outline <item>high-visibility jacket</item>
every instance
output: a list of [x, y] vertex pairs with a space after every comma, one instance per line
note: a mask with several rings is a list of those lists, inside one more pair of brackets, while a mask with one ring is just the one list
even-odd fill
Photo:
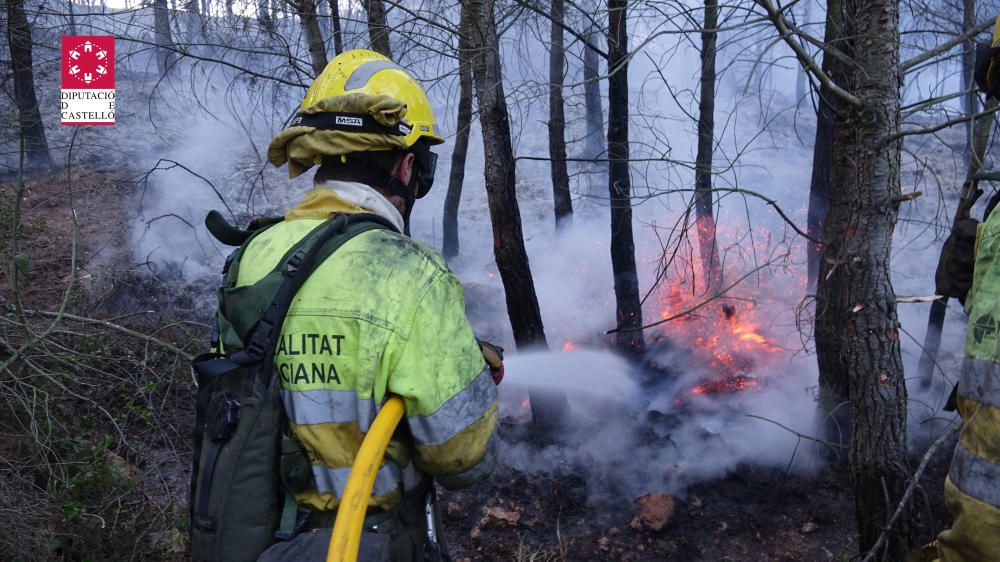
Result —
[[[465, 315], [462, 286], [438, 253], [425, 244], [389, 230], [377, 229], [362, 233], [347, 242], [313, 272], [297, 294], [289, 310], [275, 354], [275, 370], [281, 381], [283, 401], [293, 435], [300, 441], [312, 464], [314, 487], [295, 496], [299, 504], [320, 511], [336, 510], [358, 449], [379, 408], [390, 393], [401, 396], [405, 404], [405, 421], [396, 432], [376, 477], [370, 506], [391, 509], [405, 494], [421, 485], [429, 473], [447, 488], [465, 487], [491, 474], [496, 458], [497, 391]], [[272, 270], [289, 248], [334, 212], [375, 212], [397, 223], [399, 216], [385, 208], [388, 202], [368, 186], [346, 182], [329, 182], [310, 191], [300, 205], [286, 214], [285, 220], [255, 237], [242, 255], [237, 285], [251, 285]], [[357, 204], [375, 196], [365, 208]]]
[[955, 518], [952, 527], [938, 536], [938, 557], [943, 562], [1000, 562], [1000, 212], [993, 212], [979, 229], [973, 283], [965, 303], [969, 319], [964, 360], [958, 386], [958, 407], [964, 423], [945, 484], [945, 501]]

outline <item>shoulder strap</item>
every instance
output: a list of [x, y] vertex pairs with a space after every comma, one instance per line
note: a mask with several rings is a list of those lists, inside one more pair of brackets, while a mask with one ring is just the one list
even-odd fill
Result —
[[249, 224], [247, 229], [241, 229], [227, 221], [218, 210], [211, 210], [205, 218], [205, 224], [210, 234], [220, 242], [229, 246], [243, 246], [251, 237], [269, 227], [282, 221], [282, 217], [257, 217]]
[[[259, 363], [266, 365], [273, 359], [274, 348], [281, 331], [286, 314], [296, 293], [319, 264], [337, 249], [356, 235], [375, 228], [385, 228], [395, 231], [394, 226], [385, 219], [373, 214], [337, 214], [320, 225], [289, 251], [276, 268], [282, 274], [282, 281], [271, 302], [254, 328], [244, 348], [224, 357], [200, 358], [192, 364], [200, 379], [204, 377], [211, 380], [235, 371], [241, 367]], [[245, 388], [249, 391], [253, 387], [256, 371], [247, 377]], [[263, 380], [265, 388], [270, 384], [270, 380]], [[331, 242], [333, 247], [321, 250]]]

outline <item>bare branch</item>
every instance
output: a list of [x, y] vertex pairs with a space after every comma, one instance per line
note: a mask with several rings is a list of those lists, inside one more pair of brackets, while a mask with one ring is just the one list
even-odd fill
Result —
[[962, 35], [957, 36], [951, 40], [939, 46], [924, 52], [902, 63], [901, 68], [904, 74], [915, 66], [920, 64], [957, 46], [971, 38], [987, 30], [995, 24], [995, 18], [991, 18], [982, 22]]
[[875, 557], [887, 539], [891, 530], [898, 519], [904, 511], [916, 488], [923, 473], [937, 448], [959, 431], [961, 425], [955, 425], [937, 439], [928, 449], [924, 455], [907, 488], [895, 511], [887, 524], [885, 529], [881, 534], [876, 542], [861, 562], [871, 562]]
[[982, 117], [990, 116], [1000, 111], [1000, 106], [996, 106], [989, 109], [971, 115], [965, 114], [931, 127], [919, 129], [913, 129], [899, 132], [889, 137], [885, 142], [891, 142], [909, 136], [928, 134], [936, 132], [968, 121], [973, 121]]
[[790, 47], [805, 69], [815, 77], [822, 85], [827, 87], [831, 92], [855, 108], [860, 108], [864, 106], [860, 99], [838, 86], [821, 68], [815, 60], [805, 50], [799, 42], [794, 39], [793, 33], [789, 28], [784, 17], [774, 6], [770, 0], [755, 0], [767, 13], [768, 17], [773, 23], [782, 38]]

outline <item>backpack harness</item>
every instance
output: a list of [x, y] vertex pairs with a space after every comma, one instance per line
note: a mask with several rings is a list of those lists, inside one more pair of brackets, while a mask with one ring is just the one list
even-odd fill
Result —
[[246, 231], [232, 226], [215, 210], [206, 217], [206, 227], [221, 243], [239, 247], [227, 258], [223, 271], [223, 283], [218, 292], [218, 311], [212, 337], [212, 351], [195, 358], [192, 365], [198, 384], [190, 503], [192, 559], [201, 562], [252, 561], [277, 540], [290, 540], [308, 522], [311, 511], [298, 509], [294, 495], [312, 486], [311, 464], [297, 441], [286, 433], [288, 425], [281, 400], [280, 384], [275, 384], [274, 350], [293, 298], [314, 270], [351, 238], [372, 229], [396, 230], [388, 220], [372, 214], [334, 214], [289, 249], [272, 271], [255, 283], [237, 287], [240, 260], [252, 239], [283, 219], [279, 218], [256, 219]]

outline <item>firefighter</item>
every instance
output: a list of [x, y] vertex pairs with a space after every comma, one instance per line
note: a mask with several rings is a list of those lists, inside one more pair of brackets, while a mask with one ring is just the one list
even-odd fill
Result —
[[237, 285], [249, 285], [266, 275], [294, 244], [333, 213], [373, 213], [386, 219], [398, 230], [372, 229], [352, 238], [308, 277], [289, 310], [275, 354], [275, 369], [280, 376], [283, 401], [291, 432], [307, 453], [313, 477], [312, 486], [294, 496], [299, 508], [310, 512], [302, 533], [267, 550], [259, 560], [325, 560], [330, 531], [356, 453], [381, 403], [389, 393], [403, 397], [406, 419], [394, 436], [375, 481], [362, 540], [362, 558], [405, 561], [448, 557], [439, 545], [429, 544], [425, 503], [432, 478], [448, 489], [468, 487], [490, 475], [496, 462], [497, 389], [502, 370], [501, 356], [479, 345], [465, 316], [462, 286], [436, 250], [404, 235], [415, 200], [424, 197], [433, 184], [436, 156], [430, 148], [442, 142], [427, 95], [410, 73], [379, 53], [355, 49], [337, 56], [313, 83], [289, 127], [277, 134], [268, 148], [268, 159], [277, 166], [287, 164], [291, 178], [318, 164], [313, 189], [275, 225], [251, 240], [241, 260]]
[[[954, 517], [951, 527], [941, 532], [935, 541], [913, 556], [911, 560], [951, 562], [1000, 562], [1000, 422], [1000, 267], [1000, 212], [992, 212], [997, 202], [995, 197], [988, 207], [982, 225], [971, 219], [961, 220], [947, 240], [941, 265], [936, 277], [937, 293], [962, 300], [969, 318], [964, 359], [957, 388], [957, 408], [964, 422], [945, 483], [945, 502]], [[1000, 67], [1000, 19], [990, 47], [981, 49], [976, 74], [978, 84], [990, 97], [1000, 94], [997, 71]]]

